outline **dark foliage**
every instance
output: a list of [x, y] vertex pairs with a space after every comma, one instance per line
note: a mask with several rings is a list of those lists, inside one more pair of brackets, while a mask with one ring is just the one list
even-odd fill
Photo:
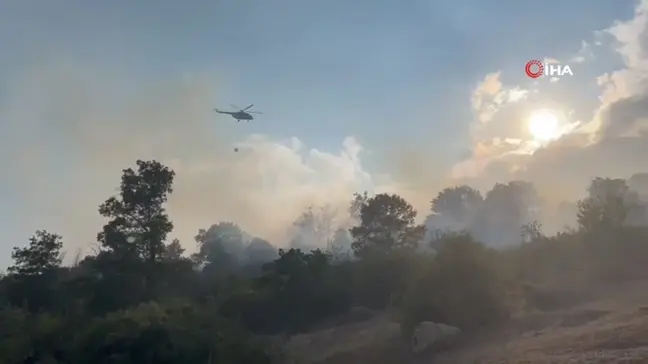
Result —
[[[308, 236], [329, 247], [351, 246], [355, 259], [336, 258], [329, 251], [296, 249], [279, 250], [263, 239], [248, 236], [234, 223], [219, 223], [197, 233], [198, 252], [187, 259], [179, 240], [166, 241], [173, 227], [164, 207], [176, 173], [156, 161], [137, 161], [137, 170], [124, 169], [118, 196], [109, 198], [98, 211], [109, 220], [97, 237], [102, 249], [67, 268], [61, 265], [62, 236], [38, 230], [26, 248], [15, 248], [8, 274], [0, 279], [0, 363], [204, 363], [261, 364], [274, 362], [281, 353], [267, 340], [268, 335], [309, 331], [353, 311], [385, 310], [397, 313], [406, 334], [424, 319], [460, 326], [464, 331], [504, 322], [517, 310], [556, 308], [567, 300], [563, 292], [594, 281], [613, 281], [646, 274], [642, 266], [648, 253], [644, 205], [623, 180], [595, 179], [578, 207], [579, 229], [549, 237], [544, 236], [530, 211], [538, 202], [534, 187], [524, 181], [497, 185], [484, 197], [467, 186], [448, 189], [432, 201], [432, 215], [446, 216], [465, 227], [465, 232], [436, 234], [432, 251], [425, 249], [429, 242], [423, 241], [424, 227], [416, 223], [416, 211], [401, 196], [357, 194], [351, 204], [350, 215], [356, 224], [349, 231], [332, 225], [330, 215], [319, 217], [316, 210], [308, 209], [295, 226], [306, 232], [299, 237], [299, 246], [309, 246]], [[522, 245], [499, 251], [486, 247], [469, 234], [484, 231], [490, 234], [511, 225], [520, 227]]]

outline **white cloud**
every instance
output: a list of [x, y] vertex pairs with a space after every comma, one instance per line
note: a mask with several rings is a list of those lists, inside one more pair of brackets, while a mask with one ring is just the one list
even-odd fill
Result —
[[[476, 120], [471, 124], [471, 138], [476, 146], [474, 150], [482, 149], [486, 146], [495, 146], [499, 143], [493, 143], [494, 140], [499, 139], [513, 138], [518, 140], [520, 137], [519, 128], [512, 124], [512, 118], [502, 118], [501, 115], [514, 108], [529, 97], [531, 91], [518, 86], [504, 85], [500, 79], [501, 72], [494, 72], [486, 75], [483, 81], [479, 83], [472, 93], [472, 105]], [[520, 124], [516, 119], [513, 123]]]
[[[573, 112], [565, 113], [565, 121], [560, 129], [561, 138], [546, 145], [533, 146], [533, 142], [526, 141], [517, 145], [507, 144], [509, 148], [503, 148], [501, 143], [494, 142], [515, 133], [515, 125], [524, 125], [519, 112], [506, 113], [507, 108], [500, 107], [489, 115], [488, 124], [480, 120], [474, 123], [480, 132], [475, 137], [472, 157], [456, 165], [454, 169], [455, 176], [470, 178], [475, 184], [519, 178], [533, 181], [540, 186], [550, 187], [547, 193], [558, 193], [567, 198], [582, 190], [590, 178], [597, 175], [627, 177], [633, 173], [646, 170], [643, 155], [648, 152], [648, 55], [648, 0], [638, 3], [633, 19], [625, 21], [617, 21], [608, 29], [595, 33], [599, 38], [604, 34], [612, 35], [614, 43], [613, 51], [622, 57], [624, 68], [610, 71], [598, 77], [595, 81], [601, 89], [600, 104], [590, 112], [595, 115], [590, 122], [573, 121]], [[594, 59], [590, 43], [583, 42], [573, 61], [582, 61]], [[599, 46], [603, 44], [597, 40], [592, 44]], [[563, 85], [552, 85], [554, 91]], [[533, 96], [542, 97], [540, 91]], [[521, 108], [533, 106], [519, 104]], [[506, 89], [506, 85], [500, 85], [500, 89]], [[525, 153], [517, 153], [527, 148]]]
[[504, 87], [500, 79], [501, 71], [490, 73], [486, 75], [483, 81], [479, 82], [473, 91], [471, 97], [471, 105], [478, 121], [482, 123], [487, 124], [501, 108], [508, 104], [516, 103], [525, 99], [528, 97], [529, 91], [518, 86]]
[[577, 63], [583, 63], [587, 61], [588, 60], [593, 60], [595, 57], [592, 48], [591, 44], [584, 40], [583, 40], [581, 44], [581, 46], [577, 53], [571, 58], [570, 62]]
[[645, 99], [648, 85], [648, 1], [643, 0], [636, 7], [634, 17], [626, 21], [617, 21], [609, 28], [603, 31], [613, 36], [614, 51], [621, 57], [625, 68], [606, 73], [597, 78], [597, 84], [603, 88], [600, 98], [602, 105], [595, 111], [595, 116], [591, 122], [592, 126], [600, 131], [600, 137], [610, 133], [618, 135], [629, 132], [631, 133], [648, 126], [645, 122]]
[[521, 88], [519, 87], [515, 87], [509, 90], [508, 91], [508, 101], [509, 103], [513, 103], [521, 101], [528, 97], [529, 91]]
[[484, 105], [484, 99], [493, 99], [501, 92], [502, 84], [499, 78], [500, 76], [500, 72], [495, 72], [486, 75], [483, 81], [480, 82], [473, 91], [471, 101], [473, 109], [478, 112], [483, 109]]

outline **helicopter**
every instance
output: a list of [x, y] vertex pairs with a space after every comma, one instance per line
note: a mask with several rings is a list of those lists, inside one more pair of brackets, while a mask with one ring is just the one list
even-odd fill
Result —
[[262, 114], [262, 112], [248, 111], [255, 104], [251, 104], [245, 108], [242, 109], [234, 105], [229, 104], [234, 108], [239, 110], [237, 111], [222, 111], [214, 107], [214, 111], [221, 114], [228, 114], [230, 115], [239, 122], [242, 120], [246, 120], [248, 122], [255, 118], [250, 114]]

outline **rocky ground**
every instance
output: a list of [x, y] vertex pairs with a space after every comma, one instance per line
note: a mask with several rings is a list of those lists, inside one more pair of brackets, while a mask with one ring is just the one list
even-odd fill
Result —
[[424, 364], [518, 363], [648, 363], [648, 279], [616, 286], [599, 288], [588, 302], [554, 311], [530, 314], [515, 320], [508, 327], [495, 331], [491, 331], [469, 337], [452, 349], [445, 352], [414, 357], [409, 353], [407, 345], [399, 336], [399, 327], [386, 316], [380, 316], [366, 322], [323, 330], [310, 334], [293, 337], [286, 346], [289, 363], [355, 364], [360, 363], [382, 364], [401, 363]]

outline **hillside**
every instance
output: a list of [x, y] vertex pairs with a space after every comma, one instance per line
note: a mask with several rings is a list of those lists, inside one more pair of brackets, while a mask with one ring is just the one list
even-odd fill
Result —
[[604, 285], [588, 292], [591, 296], [586, 301], [579, 304], [550, 311], [528, 314], [514, 320], [504, 328], [490, 329], [485, 333], [471, 335], [453, 349], [435, 354], [429, 354], [416, 358], [411, 355], [400, 338], [398, 325], [384, 316], [362, 323], [324, 330], [294, 338], [285, 348], [302, 363], [321, 363], [340, 364], [364, 362], [377, 364], [398, 362], [415, 364], [514, 363], [648, 363], [648, 278], [624, 284]]
[[[434, 361], [435, 364], [467, 363], [648, 363], [648, 279], [620, 285], [600, 287], [595, 294], [595, 298], [585, 303], [569, 308], [527, 316], [516, 321], [504, 332], [494, 336], [489, 332], [490, 339], [478, 338], [455, 350], [438, 356]], [[428, 357], [415, 363], [429, 363]]]
[[[577, 208], [578, 229], [545, 236], [536, 221], [525, 223], [518, 212], [531, 211], [524, 198], [535, 194], [532, 184], [517, 181], [496, 185], [484, 197], [469, 187], [445, 189], [432, 203], [456, 213], [468, 197], [477, 204], [470, 231], [439, 231], [426, 238], [427, 228], [416, 221], [417, 211], [401, 196], [394, 194], [355, 194], [350, 202], [353, 225], [348, 230], [353, 258], [326, 250], [277, 249], [265, 239], [248, 237], [235, 223], [222, 222], [200, 230], [195, 237], [199, 250], [187, 257], [179, 240], [167, 238], [174, 226], [164, 207], [176, 173], [158, 161], [137, 160], [137, 168], [124, 169], [118, 193], [99, 206], [99, 213], [109, 220], [96, 237], [101, 248], [70, 266], [62, 265], [63, 236], [38, 229], [27, 245], [14, 247], [8, 274], [0, 279], [0, 364], [41, 363], [149, 363], [294, 364], [399, 363], [541, 362], [600, 359], [623, 355], [641, 357], [648, 318], [644, 317], [648, 283], [638, 280], [646, 277], [648, 227], [635, 222], [646, 221], [648, 206], [622, 179], [595, 178]], [[411, 353], [410, 339], [415, 332], [419, 347], [444, 334], [436, 323], [444, 324], [447, 332], [464, 333], [462, 341], [437, 357]], [[520, 225], [519, 244], [497, 250], [475, 238], [471, 231], [490, 235]], [[308, 210], [300, 225], [319, 232], [318, 215]]]

